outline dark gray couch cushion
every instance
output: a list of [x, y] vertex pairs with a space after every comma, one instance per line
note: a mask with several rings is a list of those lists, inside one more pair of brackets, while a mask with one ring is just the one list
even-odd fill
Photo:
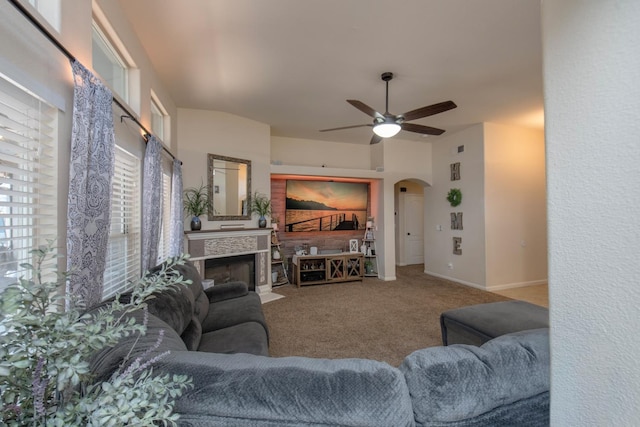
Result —
[[202, 334], [202, 328], [199, 319], [194, 315], [191, 321], [183, 333], [182, 332], [181, 338], [185, 344], [188, 350], [192, 351], [196, 351], [200, 345]]
[[[186, 351], [187, 349], [182, 340], [168, 324], [152, 315], [148, 315], [147, 332], [144, 336], [133, 335], [121, 339], [119, 343], [113, 347], [107, 348], [100, 351], [95, 354], [91, 361], [91, 370], [96, 380], [105, 380], [109, 378], [114, 371], [122, 365], [125, 357], [129, 356], [129, 361], [132, 361], [141, 356], [147, 351], [155, 345], [162, 331], [163, 336], [159, 347], [145, 356], [145, 361], [150, 359], [166, 351]], [[137, 323], [142, 324], [144, 315], [141, 309], [130, 315], [135, 318]]]
[[247, 322], [255, 322], [261, 324], [268, 336], [268, 329], [262, 308], [262, 304], [259, 295], [250, 291], [247, 295], [237, 298], [228, 299], [210, 304], [207, 316], [202, 323], [203, 333], [221, 329]]
[[361, 359], [330, 360], [295, 357], [273, 358], [243, 354], [230, 355], [196, 352], [175, 352], [157, 365], [158, 371], [186, 374], [193, 378], [194, 387], [177, 400], [175, 411], [180, 414], [180, 426], [341, 426], [394, 427], [413, 426], [413, 414], [406, 384], [400, 371], [385, 363]]
[[203, 334], [197, 351], [220, 353], [244, 353], [267, 356], [269, 355], [267, 334], [264, 328], [261, 324], [254, 322], [246, 322], [231, 326]]
[[[405, 376], [412, 400], [417, 426], [453, 425], [458, 426], [495, 425], [548, 425], [549, 357], [549, 341], [548, 328], [505, 335], [490, 341], [481, 347], [469, 345], [455, 345], [447, 347], [436, 347], [419, 350], [408, 356], [400, 367]], [[513, 405], [517, 411], [508, 411], [508, 405]], [[516, 416], [521, 421], [511, 424]], [[481, 423], [482, 419], [492, 421], [486, 424]]]
[[523, 301], [514, 300], [491, 303], [479, 304], [446, 311], [442, 313], [440, 318], [442, 331], [443, 345], [458, 344], [466, 344], [481, 345], [496, 337], [515, 332], [531, 329], [545, 328], [549, 326], [547, 308], [536, 305]]

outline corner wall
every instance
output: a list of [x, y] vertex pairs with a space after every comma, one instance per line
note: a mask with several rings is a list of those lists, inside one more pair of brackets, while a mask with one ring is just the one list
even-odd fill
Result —
[[551, 426], [637, 426], [640, 418], [640, 368], [638, 364], [640, 319], [638, 307], [640, 299], [640, 234], [637, 217], [640, 206], [640, 146], [639, 142], [640, 80], [637, 75], [640, 68], [640, 5], [636, 0], [612, 1], [552, 0], [542, 2], [543, 65], [548, 175], [549, 275], [551, 335]]
[[[474, 125], [433, 143], [433, 186], [425, 188], [425, 272], [485, 290], [497, 290], [547, 282], [546, 200], [545, 183], [544, 134], [540, 130], [490, 123]], [[462, 193], [462, 204], [453, 208], [445, 198], [451, 188], [459, 188]], [[463, 230], [452, 230], [451, 213], [462, 213]], [[462, 237], [462, 255], [453, 254], [453, 237]], [[460, 179], [452, 181], [450, 165], [460, 162]], [[463, 153], [457, 150], [464, 145]]]
[[512, 287], [547, 283], [547, 235], [545, 161], [544, 156], [544, 130], [531, 129], [492, 123], [484, 123], [485, 186], [484, 190], [486, 250], [486, 289], [497, 290]]
[[[483, 146], [484, 128], [482, 124], [477, 124], [452, 134], [433, 143], [433, 185], [425, 189], [425, 269], [426, 273], [460, 282], [475, 287], [484, 289], [486, 284], [485, 225], [484, 194], [484, 150]], [[451, 207], [446, 197], [451, 188], [460, 188], [462, 195], [462, 203], [456, 207]], [[450, 213], [463, 212], [463, 230], [452, 230]], [[450, 181], [450, 164], [461, 162], [460, 180]], [[453, 237], [462, 237], [462, 255], [453, 255]], [[464, 152], [457, 153], [457, 146], [464, 146]]]
[[[198, 186], [202, 183], [207, 184], [208, 164], [208, 153], [251, 160], [252, 175], [251, 180], [251, 189], [252, 193], [257, 191], [268, 196], [271, 192], [270, 181], [270, 129], [268, 125], [224, 112], [189, 109], [178, 109], [178, 138], [180, 142], [179, 158], [183, 161], [183, 180], [184, 188]], [[202, 229], [218, 229], [221, 221], [211, 221], [207, 218], [203, 222]], [[257, 227], [257, 218], [246, 221], [230, 221], [249, 227]], [[189, 229], [189, 219], [185, 219], [185, 230]]]

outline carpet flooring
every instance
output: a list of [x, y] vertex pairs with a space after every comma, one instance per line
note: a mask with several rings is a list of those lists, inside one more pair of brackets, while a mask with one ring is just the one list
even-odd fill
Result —
[[277, 288], [273, 291], [286, 297], [262, 305], [270, 331], [270, 353], [272, 357], [300, 356], [335, 359], [340, 358], [366, 358], [385, 362], [397, 367], [409, 353], [422, 348], [441, 345], [441, 335], [439, 317], [441, 312], [453, 308], [482, 303], [510, 300], [509, 298], [465, 286], [424, 274], [422, 264], [397, 268], [397, 280], [389, 281], [367, 278], [362, 282], [353, 282], [297, 287], [288, 285]]

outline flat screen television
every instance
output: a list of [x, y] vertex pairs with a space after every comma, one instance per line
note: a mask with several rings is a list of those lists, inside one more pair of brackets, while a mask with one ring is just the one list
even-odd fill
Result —
[[364, 229], [366, 224], [369, 189], [369, 184], [360, 182], [346, 182], [295, 180], [287, 180], [286, 189], [285, 232], [292, 232], [356, 230]]

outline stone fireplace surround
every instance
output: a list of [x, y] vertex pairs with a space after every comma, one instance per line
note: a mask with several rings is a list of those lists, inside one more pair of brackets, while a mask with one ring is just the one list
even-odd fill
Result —
[[238, 228], [236, 229], [229, 229], [194, 231], [185, 232], [187, 243], [187, 251], [190, 255], [193, 263], [203, 279], [205, 278], [205, 261], [218, 258], [225, 258], [250, 254], [254, 254], [256, 292], [265, 293], [271, 291], [270, 274], [270, 238], [271, 228]]

